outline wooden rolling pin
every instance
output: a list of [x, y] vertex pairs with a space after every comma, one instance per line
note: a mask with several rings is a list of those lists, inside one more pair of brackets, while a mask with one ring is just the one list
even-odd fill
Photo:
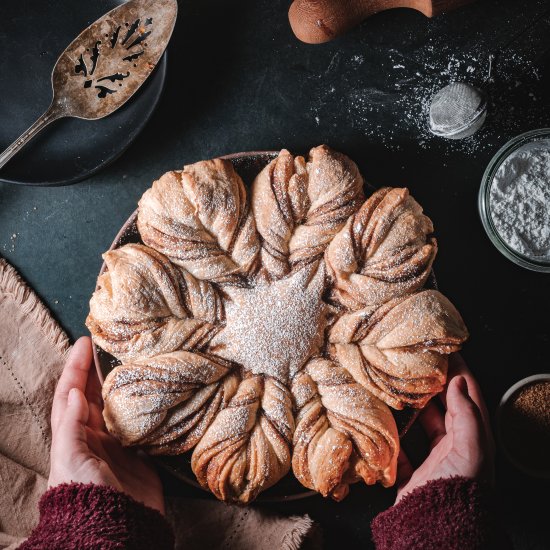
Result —
[[289, 10], [289, 18], [292, 29], [296, 36], [304, 42], [313, 44], [327, 42], [342, 34], [373, 14], [386, 10], [399, 7], [406, 7], [416, 9], [428, 17], [432, 17], [470, 3], [475, 0], [294, 0]]

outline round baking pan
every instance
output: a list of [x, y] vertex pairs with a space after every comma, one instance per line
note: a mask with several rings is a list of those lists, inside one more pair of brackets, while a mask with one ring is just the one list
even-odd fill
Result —
[[[231, 161], [235, 169], [243, 180], [248, 191], [257, 174], [273, 159], [278, 155], [278, 151], [258, 151], [254, 152], [245, 152], [233, 154], [222, 157]], [[290, 471], [285, 477], [273, 486], [260, 494], [256, 501], [265, 502], [284, 501], [302, 499], [318, 493], [307, 489], [299, 483]], [[196, 480], [191, 468], [190, 459], [192, 451], [182, 455], [176, 456], [154, 456], [155, 460], [164, 468], [188, 484], [206, 491]], [[109, 250], [115, 249], [129, 243], [141, 243], [140, 236], [136, 226], [137, 210], [132, 213], [115, 238]], [[94, 344], [94, 361], [99, 378], [102, 383], [106, 375], [121, 362]], [[418, 415], [418, 410], [406, 407], [403, 411], [392, 410], [401, 437], [405, 434]], [[435, 277], [432, 273], [427, 285], [432, 288], [436, 287]], [[104, 274], [106, 267], [104, 262], [99, 275]]]

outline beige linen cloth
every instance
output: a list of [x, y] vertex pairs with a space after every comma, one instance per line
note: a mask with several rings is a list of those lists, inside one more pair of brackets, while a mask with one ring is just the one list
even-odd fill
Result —
[[[38, 522], [38, 500], [46, 489], [49, 466], [49, 453], [51, 437], [49, 417], [54, 390], [70, 345], [66, 335], [34, 293], [4, 259], [0, 258], [0, 549], [18, 547]], [[310, 548], [319, 546], [319, 535], [310, 517], [274, 517], [252, 507], [245, 508], [227, 505], [213, 500], [180, 498], [170, 500], [167, 505], [168, 517], [176, 533], [176, 547], [188, 549], [221, 548], [245, 550], [283, 549], [294, 550], [306, 546]]]

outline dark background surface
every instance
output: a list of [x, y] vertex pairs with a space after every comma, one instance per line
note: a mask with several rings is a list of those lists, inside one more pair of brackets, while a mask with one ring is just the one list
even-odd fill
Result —
[[[198, 160], [238, 151], [286, 148], [298, 153], [324, 142], [352, 156], [372, 185], [407, 185], [434, 222], [440, 250], [435, 266], [440, 288], [459, 308], [472, 334], [463, 353], [480, 382], [490, 410], [494, 412], [502, 394], [512, 383], [531, 374], [549, 371], [550, 313], [550, 276], [527, 271], [509, 262], [494, 248], [481, 227], [476, 204], [481, 175], [495, 151], [516, 133], [550, 125], [548, 113], [550, 68], [548, 1], [484, 0], [431, 21], [411, 10], [396, 10], [374, 16], [346, 36], [324, 45], [308, 46], [294, 39], [287, 21], [288, 2], [195, 0], [181, 3], [177, 27], [170, 46], [166, 90], [146, 129], [120, 159], [102, 172], [75, 186], [59, 188], [26, 188], [0, 183], [0, 250], [44, 300], [73, 338], [86, 333], [84, 321], [102, 256], [143, 193], [161, 173]], [[526, 32], [502, 52], [495, 83], [489, 86], [492, 100], [487, 128], [468, 142], [455, 143], [428, 138], [421, 117], [427, 99], [436, 87], [455, 77], [481, 83], [486, 72], [486, 55], [500, 49], [522, 28]], [[395, 491], [356, 485], [340, 505], [318, 497], [290, 503], [260, 505], [271, 511], [290, 515], [308, 513], [322, 525], [326, 547], [368, 548], [370, 544], [369, 522], [375, 514], [392, 504]], [[499, 498], [505, 527], [512, 535], [516, 548], [550, 548], [547, 495], [550, 483], [521, 476], [500, 454], [497, 458]], [[186, 494], [192, 491], [169, 476], [164, 476], [168, 492]], [[413, 429], [404, 446], [418, 450], [422, 443], [420, 429]]]

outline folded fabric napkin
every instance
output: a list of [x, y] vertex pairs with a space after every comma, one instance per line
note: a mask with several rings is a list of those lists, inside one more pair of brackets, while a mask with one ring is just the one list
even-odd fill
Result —
[[[67, 336], [32, 290], [23, 282], [13, 267], [0, 257], [0, 543], [0, 549], [15, 548], [27, 537], [38, 521], [38, 500], [46, 488], [49, 466], [49, 455], [51, 436], [49, 417], [54, 390], [70, 345]], [[307, 516], [280, 517], [268, 515], [251, 506], [244, 508], [204, 499], [174, 498], [167, 501], [167, 516], [176, 533], [176, 547], [188, 550], [220, 547], [244, 550], [259, 550], [276, 548], [296, 550], [309, 540], [314, 531], [314, 522]]]

